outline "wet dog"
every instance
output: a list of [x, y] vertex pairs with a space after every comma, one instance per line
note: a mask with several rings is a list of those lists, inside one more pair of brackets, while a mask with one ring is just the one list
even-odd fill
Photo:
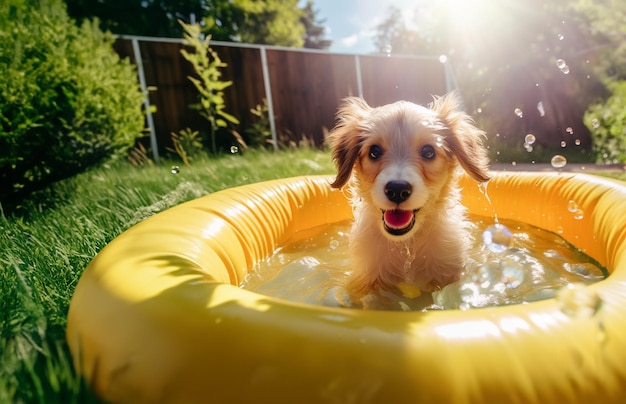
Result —
[[460, 167], [478, 182], [489, 181], [487, 152], [483, 145], [484, 132], [478, 129], [471, 118], [461, 110], [457, 97], [453, 93], [435, 100], [428, 108], [404, 101], [373, 108], [360, 98], [346, 98], [338, 113], [338, 122], [328, 137], [338, 172], [332, 186], [338, 188], [346, 186], [351, 195], [354, 211], [354, 221], [351, 232], [350, 249], [353, 270], [347, 286], [350, 296], [363, 296], [375, 290], [407, 289], [431, 292], [459, 279], [471, 242], [464, 208], [460, 202], [460, 192], [457, 182]]

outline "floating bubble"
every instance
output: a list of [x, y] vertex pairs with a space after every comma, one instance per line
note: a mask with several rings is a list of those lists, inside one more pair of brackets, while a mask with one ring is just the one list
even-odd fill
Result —
[[557, 297], [562, 312], [570, 317], [579, 318], [589, 318], [594, 316], [600, 309], [602, 304], [602, 300], [597, 293], [582, 283], [573, 283], [567, 285], [559, 290]]
[[560, 142], [560, 146], [563, 148], [565, 148], [567, 146], [567, 142], [563, 140]]
[[[537, 109], [541, 117], [545, 116], [545, 111], [544, 106], [542, 101], [539, 101], [537, 105]], [[538, 86], [538, 83], [535, 85]]]
[[523, 117], [523, 113], [522, 109], [518, 108], [515, 108], [514, 112], [516, 116], [519, 116], [517, 117], [521, 118]]
[[536, 139], [536, 137], [532, 134], [527, 134], [525, 137], [525, 143], [529, 145], [531, 145], [535, 143]]
[[442, 55], [439, 56], [439, 62], [443, 64], [447, 62], [448, 58], [447, 56], [442, 54]]
[[569, 74], [570, 70], [568, 66], [567, 65], [563, 67], [560, 70], [565, 74]]
[[236, 146], [231, 146], [230, 148], [230, 152], [231, 154], [235, 154], [239, 152], [239, 148]]
[[557, 36], [558, 40], [562, 41], [564, 39], [564, 35], [559, 33]]
[[567, 66], [566, 62], [562, 59], [557, 59], [556, 64], [556, 66], [560, 69], [561, 69]]
[[566, 130], [567, 133], [571, 135], [573, 135], [574, 131], [572, 127], [567, 127]]
[[592, 120], [592, 124], [593, 128], [598, 128], [600, 125], [600, 123], [598, 119], [597, 118], [593, 118]]
[[533, 146], [525, 143], [524, 146], [527, 152], [529, 152], [529, 153], [533, 151], [534, 150]]
[[483, 242], [487, 248], [491, 251], [495, 253], [500, 253], [506, 250], [511, 246], [512, 242], [512, 232], [505, 226], [498, 223], [488, 227], [482, 234]]
[[524, 279], [524, 270], [519, 263], [512, 260], [504, 260], [502, 263], [502, 276], [501, 280], [504, 285], [507, 289], [514, 289], [518, 287], [523, 283]]
[[581, 140], [577, 138], [576, 140], [575, 138], [575, 145], [580, 146], [581, 144]]
[[180, 170], [179, 166], [172, 166], [171, 169], [171, 173], [173, 174], [177, 174], [181, 171]]
[[554, 155], [551, 160], [551, 164], [553, 168], [561, 168], [565, 167], [567, 163], [567, 159], [564, 156], [560, 155]]

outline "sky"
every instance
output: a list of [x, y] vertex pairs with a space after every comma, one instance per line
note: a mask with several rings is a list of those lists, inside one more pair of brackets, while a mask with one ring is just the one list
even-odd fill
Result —
[[[323, 24], [327, 30], [326, 38], [333, 40], [329, 51], [339, 53], [350, 53], [367, 54], [375, 51], [373, 35], [376, 26], [384, 20], [391, 5], [412, 14], [416, 4], [416, 0], [314, 0], [314, 10], [317, 10], [317, 19], [324, 20]], [[306, 0], [300, 2], [306, 5]]]

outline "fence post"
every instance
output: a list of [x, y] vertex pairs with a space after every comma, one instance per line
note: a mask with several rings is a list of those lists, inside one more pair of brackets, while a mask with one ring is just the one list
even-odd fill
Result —
[[150, 133], [150, 143], [153, 155], [153, 159], [157, 162], [159, 161], [158, 147], [153, 118], [150, 109], [150, 102], [144, 72], [142, 58], [138, 40], [137, 38], [132, 38], [132, 43], [136, 66], [137, 66], [138, 73], [141, 89], [145, 96], [144, 104], [147, 122]]
[[262, 71], [267, 104], [268, 108], [268, 116], [274, 149], [277, 150], [278, 148], [278, 142], [275, 121], [274, 113], [270, 79], [268, 65], [267, 61], [266, 48], [261, 45], [260, 50], [262, 67]]
[[355, 62], [355, 66], [357, 82], [357, 87], [358, 95], [360, 98], [364, 98], [363, 95], [363, 91], [362, 80], [360, 62], [360, 58], [358, 54], [354, 54]]

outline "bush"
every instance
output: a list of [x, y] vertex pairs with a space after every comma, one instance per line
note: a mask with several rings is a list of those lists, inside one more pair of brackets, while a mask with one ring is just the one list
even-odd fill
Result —
[[113, 50], [111, 37], [98, 29], [96, 22], [86, 21], [80, 28], [68, 17], [63, 3], [59, 0], [9, 0], [0, 6], [0, 121], [0, 199], [6, 207], [25, 194], [59, 179], [71, 176], [109, 157], [127, 152], [144, 128], [144, 117], [141, 108], [143, 98], [133, 66], [126, 60], [122, 61]]
[[584, 114], [584, 122], [592, 134], [593, 148], [596, 154], [598, 163], [614, 163], [626, 161], [626, 81], [623, 80], [609, 83], [608, 88], [611, 94], [609, 98], [603, 102], [591, 105]]

